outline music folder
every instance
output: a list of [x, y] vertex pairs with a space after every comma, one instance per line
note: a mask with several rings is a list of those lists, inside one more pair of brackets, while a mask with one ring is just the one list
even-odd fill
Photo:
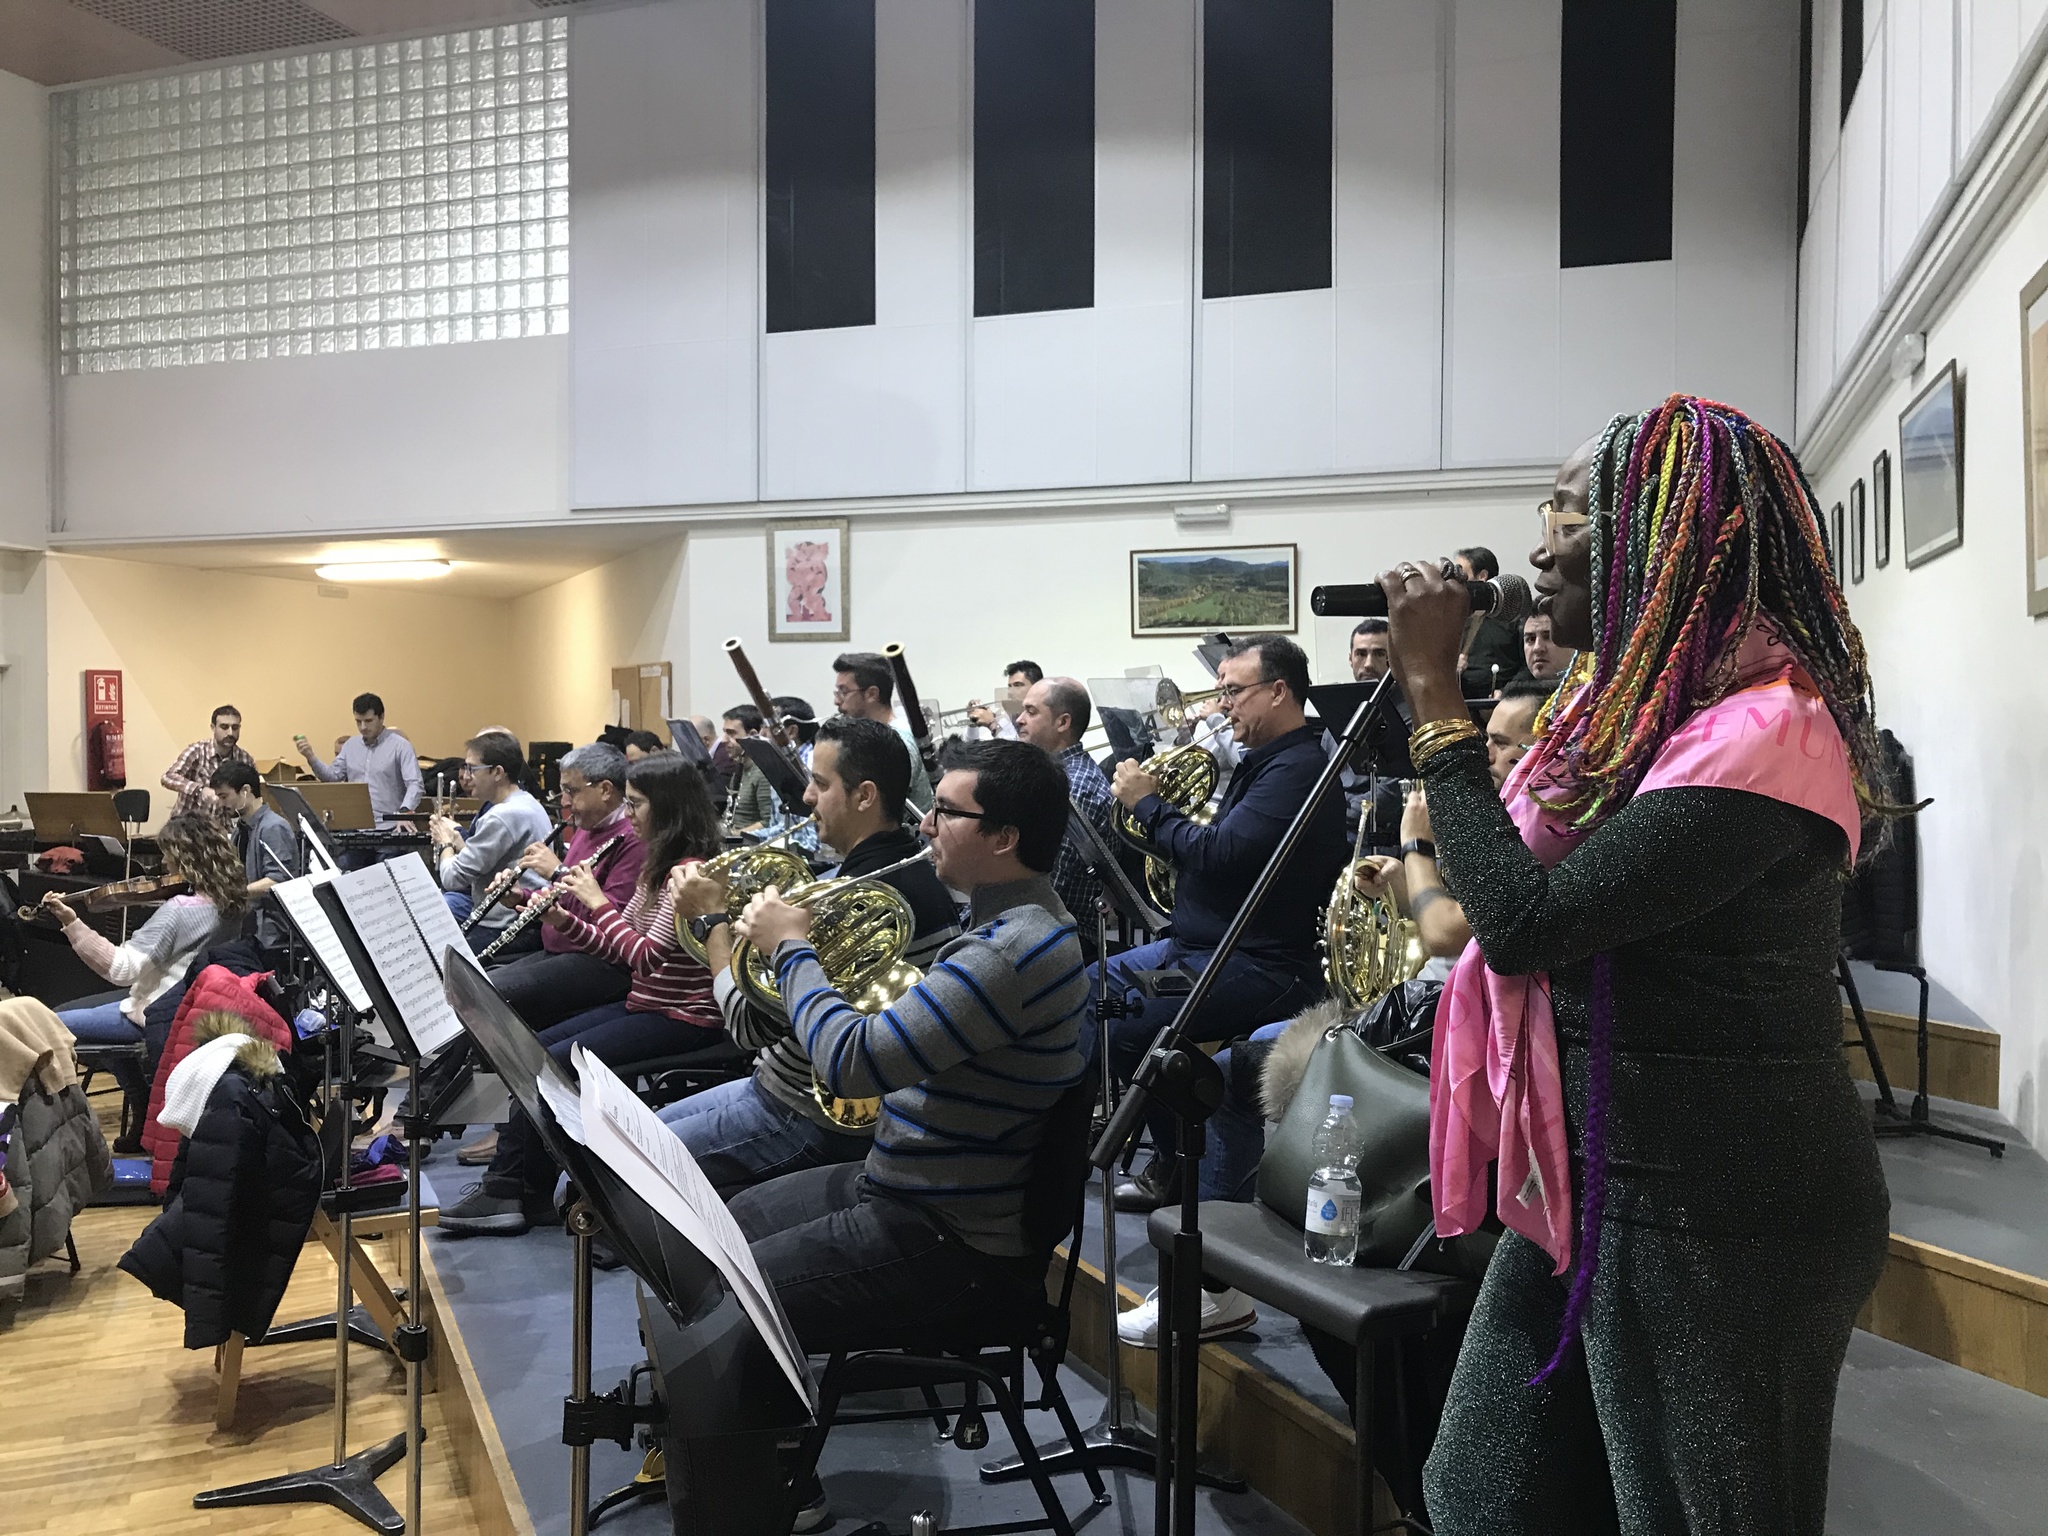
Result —
[[[728, 1281], [727, 1268], [741, 1263], [737, 1253], [710, 1254], [709, 1222], [696, 1233], [707, 1246], [692, 1241], [649, 1196], [674, 1210], [673, 1201], [701, 1202], [703, 1195], [661, 1190], [662, 1176], [635, 1146], [629, 1158], [615, 1142], [634, 1143], [634, 1116], [593, 1068], [585, 1068], [601, 1085], [586, 1111], [586, 1093], [554, 1061], [533, 1032], [494, 989], [472, 955], [451, 951], [446, 957], [445, 996], [468, 1036], [509, 1090], [582, 1197], [588, 1200], [622, 1259], [659, 1303], [662, 1326], [649, 1335], [650, 1350], [665, 1379], [686, 1376], [688, 1391], [667, 1390], [668, 1433], [686, 1440], [793, 1428], [808, 1423], [816, 1397], [805, 1368], [792, 1373], [789, 1358], [803, 1368], [803, 1357], [781, 1321], [782, 1338], [772, 1346], [744, 1296], [748, 1281]], [[587, 1121], [602, 1118], [608, 1128], [594, 1137]], [[673, 1133], [655, 1121], [657, 1133], [674, 1141]], [[655, 1117], [634, 1099], [639, 1114]]]

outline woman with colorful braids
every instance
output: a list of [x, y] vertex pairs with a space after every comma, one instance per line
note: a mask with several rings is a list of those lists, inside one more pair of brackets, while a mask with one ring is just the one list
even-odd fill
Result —
[[1469, 1231], [1486, 1217], [1491, 1165], [1506, 1233], [1485, 1277], [1426, 1474], [1428, 1509], [1439, 1536], [1617, 1532], [1733, 1536], [1822, 1533], [1835, 1385], [1855, 1317], [1884, 1264], [1889, 1205], [1868, 1116], [1842, 1061], [1836, 977], [1841, 881], [1887, 806], [1864, 652], [1827, 561], [1811, 492], [1789, 450], [1767, 431], [1724, 405], [1676, 395], [1645, 415], [1619, 417], [1560, 468], [1533, 563], [1557, 639], [1582, 651], [1536, 746], [1497, 795], [1455, 672], [1466, 593], [1432, 565], [1386, 572], [1395, 666], [1417, 722], [1410, 749], [1426, 788], [1440, 861], [1476, 936], [1445, 989], [1432, 1065], [1432, 1183], [1440, 1232]]

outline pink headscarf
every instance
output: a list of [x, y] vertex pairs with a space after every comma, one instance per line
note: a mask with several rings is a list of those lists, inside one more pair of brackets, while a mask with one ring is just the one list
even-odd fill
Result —
[[[1438, 1233], [1446, 1237], [1475, 1231], [1488, 1214], [1487, 1166], [1498, 1161], [1498, 1212], [1503, 1223], [1549, 1252], [1560, 1276], [1571, 1266], [1573, 1209], [1563, 1092], [1547, 973], [1503, 976], [1487, 967], [1476, 939], [1459, 957], [1439, 1004], [1431, 1076], [1431, 1175]], [[1738, 658], [1738, 685], [1727, 697], [1697, 712], [1665, 743], [1635, 794], [1678, 786], [1740, 789], [1813, 811], [1844, 829], [1852, 863], [1860, 846], [1861, 820], [1841, 734], [1815, 687], [1776, 636], [1760, 625], [1751, 631]], [[1571, 787], [1552, 763], [1540, 783], [1530, 784], [1533, 754], [1510, 775], [1502, 795], [1525, 843], [1546, 869], [1560, 864], [1583, 838], [1535, 797], [1559, 801]]]

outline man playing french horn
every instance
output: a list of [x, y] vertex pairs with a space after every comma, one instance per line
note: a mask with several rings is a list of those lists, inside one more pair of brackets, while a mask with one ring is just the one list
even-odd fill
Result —
[[[678, 916], [696, 921], [728, 1032], [736, 1043], [759, 1052], [752, 1077], [680, 1099], [662, 1113], [722, 1195], [805, 1168], [863, 1161], [872, 1143], [874, 1106], [820, 1095], [808, 1056], [782, 1013], [749, 1000], [732, 972], [729, 885], [697, 866], [685, 866], [672, 879]], [[813, 752], [805, 804], [816, 817], [822, 841], [846, 853], [836, 875], [859, 878], [901, 863], [920, 852], [920, 842], [900, 823], [911, 776], [910, 751], [898, 733], [880, 721], [840, 717], [821, 725]], [[958, 932], [956, 912], [928, 861], [897, 868], [881, 878], [910, 906], [916, 929], [903, 961], [922, 970]]]
[[[1218, 669], [1219, 697], [1242, 755], [1213, 820], [1205, 827], [1193, 816], [1200, 806], [1176, 806], [1160, 796], [1160, 782], [1134, 762], [1118, 764], [1112, 792], [1138, 825], [1147, 851], [1171, 864], [1174, 875], [1173, 937], [1121, 953], [1107, 962], [1106, 990], [1124, 1000], [1125, 1014], [1109, 1026], [1107, 1046], [1117, 1077], [1127, 1080], [1159, 1029], [1179, 1011], [1179, 996], [1147, 996], [1139, 973], [1173, 968], [1199, 974], [1300, 808], [1324, 764], [1319, 728], [1308, 725], [1303, 706], [1309, 682], [1307, 657], [1291, 640], [1266, 634], [1241, 641]], [[1252, 924], [1189, 1034], [1197, 1042], [1230, 1039], [1274, 1018], [1289, 1016], [1319, 996], [1318, 912], [1346, 856], [1343, 802], [1333, 795], [1318, 809], [1288, 871]], [[1155, 1103], [1147, 1122], [1156, 1152], [1146, 1170], [1115, 1192], [1119, 1209], [1149, 1210], [1177, 1198], [1179, 1173], [1171, 1113]], [[1092, 1016], [1083, 1034], [1090, 1055], [1100, 1042]]]

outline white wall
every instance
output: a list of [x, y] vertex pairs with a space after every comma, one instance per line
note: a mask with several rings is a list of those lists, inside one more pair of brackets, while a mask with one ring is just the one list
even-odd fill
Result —
[[1526, 573], [1538, 490], [1531, 485], [1493, 491], [1271, 502], [1234, 507], [1229, 530], [1183, 535], [1166, 509], [986, 508], [967, 518], [880, 514], [853, 517], [849, 535], [851, 638], [847, 643], [768, 641], [766, 538], [759, 523], [695, 526], [689, 534], [679, 626], [691, 636], [687, 674], [678, 658], [678, 689], [692, 711], [716, 716], [745, 698], [721, 641], [738, 635], [770, 694], [796, 694], [829, 712], [832, 658], [841, 651], [902, 644], [920, 693], [952, 708], [997, 690], [1003, 664], [1026, 655], [1048, 670], [1089, 679], [1156, 662], [1187, 688], [1207, 685], [1192, 655], [1194, 638], [1132, 639], [1127, 560], [1132, 549], [1297, 543], [1301, 626], [1295, 638], [1308, 650], [1318, 680], [1348, 680], [1346, 653], [1352, 620], [1318, 619], [1307, 611], [1308, 590], [1316, 584], [1370, 580], [1401, 559], [1448, 554], [1453, 546], [1481, 543], [1495, 549], [1507, 570]]
[[46, 324], [47, 222], [47, 108], [44, 90], [30, 81], [0, 71], [0, 545], [39, 549], [45, 541], [49, 518], [49, 458], [50, 432]]
[[1964, 542], [1961, 549], [1910, 572], [1903, 565], [1903, 528], [1893, 507], [1893, 561], [1849, 589], [1851, 609], [1869, 646], [1881, 725], [1894, 730], [1915, 759], [1918, 792], [1936, 801], [1919, 819], [1923, 939], [1927, 968], [1946, 988], [2002, 1035], [2001, 1107], [2037, 1147], [2048, 1137], [2048, 1023], [2041, 1004], [2048, 983], [2048, 773], [2048, 631], [2027, 610], [2018, 294], [2048, 255], [2048, 186], [2037, 174], [2007, 227], [1957, 294], [1928, 325], [1928, 361], [1918, 376], [1888, 387], [1861, 420], [1829, 437], [1841, 445], [1807, 466], [1823, 507], [1844, 502], [1882, 449], [1899, 459], [1897, 413], [1951, 357], [1964, 374]]

